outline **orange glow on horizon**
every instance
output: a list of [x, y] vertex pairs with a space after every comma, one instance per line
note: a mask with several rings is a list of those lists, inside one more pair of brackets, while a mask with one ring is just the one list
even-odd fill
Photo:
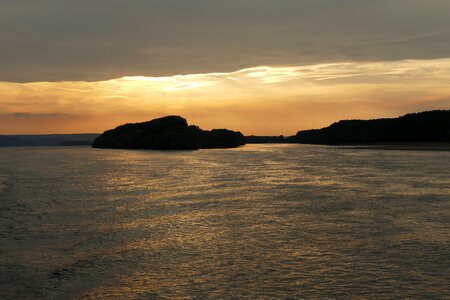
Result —
[[274, 135], [290, 135], [302, 129], [322, 127], [340, 119], [359, 118], [394, 117], [408, 112], [450, 108], [450, 59], [431, 60], [407, 60], [388, 62], [350, 62], [303, 66], [276, 67], [264, 66], [240, 70], [235, 72], [179, 75], [159, 77], [128, 76], [112, 80], [93, 82], [44, 82], [22, 83], [0, 82], [0, 134], [101, 132], [127, 122], [139, 122], [167, 115], [182, 115], [191, 123], [206, 129], [217, 128], [227, 128], [241, 131], [245, 134]]

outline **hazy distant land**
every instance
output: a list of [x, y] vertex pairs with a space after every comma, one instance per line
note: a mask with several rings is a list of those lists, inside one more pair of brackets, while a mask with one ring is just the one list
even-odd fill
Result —
[[91, 145], [92, 141], [100, 134], [96, 133], [89, 133], [87, 134], [59, 134], [37, 135], [0, 135], [0, 147], [14, 147], [37, 146], [57, 146], [73, 144], [82, 145]]

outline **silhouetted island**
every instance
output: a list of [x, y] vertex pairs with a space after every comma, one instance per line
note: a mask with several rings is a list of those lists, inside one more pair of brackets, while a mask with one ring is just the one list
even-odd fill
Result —
[[337, 122], [325, 128], [320, 129], [299, 131], [296, 135], [288, 138], [288, 142], [296, 143], [334, 145], [357, 144], [407, 143], [450, 143], [450, 110], [436, 110], [417, 113], [412, 113], [396, 118], [391, 118], [368, 120], [345, 120]]
[[211, 148], [231, 148], [240, 146], [245, 144], [244, 136], [241, 133], [225, 129], [214, 129], [210, 131], [203, 130], [194, 125], [189, 125], [185, 119], [179, 116], [168, 116], [141, 123], [129, 124], [122, 125], [114, 129], [105, 132], [95, 139], [92, 145], [93, 148], [141, 149], [164, 150], [193, 150]]

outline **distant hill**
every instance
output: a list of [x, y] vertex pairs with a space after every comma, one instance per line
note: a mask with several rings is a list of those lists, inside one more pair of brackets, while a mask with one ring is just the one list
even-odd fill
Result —
[[28, 146], [52, 146], [67, 145], [71, 143], [76, 143], [79, 145], [83, 144], [86, 145], [90, 145], [93, 141], [100, 134], [53, 134], [49, 135], [0, 135], [0, 147]]
[[210, 131], [203, 130], [196, 126], [188, 124], [184, 118], [177, 116], [168, 116], [141, 123], [126, 124], [105, 132], [95, 139], [92, 146], [96, 148], [142, 149], [167, 150], [194, 150], [204, 148], [228, 148], [237, 147], [245, 144], [244, 136], [241, 133], [225, 129], [214, 129]]
[[299, 131], [296, 135], [287, 139], [293, 143], [319, 144], [332, 145], [355, 144], [394, 143], [413, 143], [436, 142], [450, 142], [450, 110], [436, 110], [417, 113], [412, 113], [396, 118], [391, 118], [368, 120], [345, 120], [337, 122], [325, 128], [320, 129]]

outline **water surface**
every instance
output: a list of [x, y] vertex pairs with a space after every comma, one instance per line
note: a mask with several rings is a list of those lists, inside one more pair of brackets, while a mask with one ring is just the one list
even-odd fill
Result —
[[37, 299], [99, 298], [134, 299], [171, 298], [360, 298], [383, 299], [414, 298], [449, 298], [450, 234], [450, 152], [362, 150], [300, 145], [249, 145], [238, 149], [165, 152], [91, 149], [79, 147], [67, 148], [0, 148], [0, 294], [2, 298]]

